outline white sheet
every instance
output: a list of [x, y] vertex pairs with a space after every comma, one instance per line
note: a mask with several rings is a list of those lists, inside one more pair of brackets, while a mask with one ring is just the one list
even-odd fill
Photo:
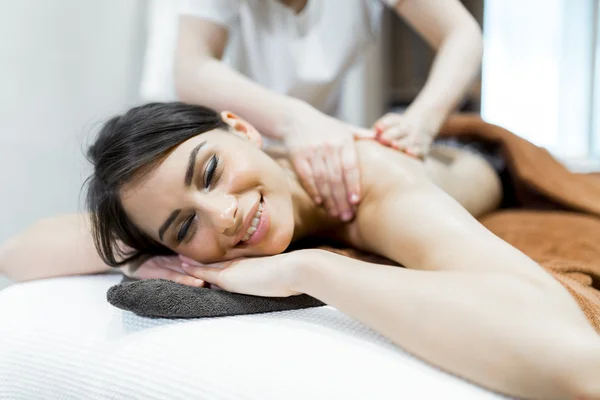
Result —
[[61, 278], [14, 285], [0, 292], [0, 400], [109, 399], [215, 399], [219, 400], [372, 399], [495, 399], [499, 397], [437, 370], [408, 355], [362, 324], [329, 307], [257, 315], [195, 320], [157, 320], [141, 318], [113, 307], [105, 301], [106, 290], [121, 279], [115, 275]]

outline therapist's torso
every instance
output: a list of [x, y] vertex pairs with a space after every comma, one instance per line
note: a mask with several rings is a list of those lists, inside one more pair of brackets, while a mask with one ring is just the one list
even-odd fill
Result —
[[200, 17], [229, 27], [230, 38], [223, 61], [252, 80], [274, 91], [301, 99], [327, 114], [336, 115], [338, 111], [341, 83], [346, 73], [359, 59], [369, 45], [373, 43], [379, 28], [383, 6], [382, 0], [308, 0], [306, 6], [298, 13], [276, 0], [185, 0], [180, 2], [169, 0], [154, 0], [151, 5], [148, 42], [141, 88], [142, 98], [146, 101], [167, 101], [176, 99], [173, 75], [173, 64], [177, 30], [177, 17], [182, 14]]

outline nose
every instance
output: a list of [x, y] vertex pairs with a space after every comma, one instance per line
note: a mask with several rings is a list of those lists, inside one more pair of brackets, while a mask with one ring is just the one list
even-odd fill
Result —
[[218, 232], [226, 235], [227, 236], [235, 236], [242, 223], [242, 218], [241, 213], [238, 213], [238, 201], [236, 197], [230, 194], [218, 193], [213, 192], [205, 196], [201, 201], [204, 217], [208, 219]]

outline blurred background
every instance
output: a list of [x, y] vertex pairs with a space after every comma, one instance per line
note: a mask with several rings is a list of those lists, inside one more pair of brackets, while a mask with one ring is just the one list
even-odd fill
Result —
[[[8, 1], [0, 2], [0, 158], [0, 185], [2, 196], [0, 211], [0, 245], [42, 217], [82, 210], [82, 184], [90, 172], [84, 150], [98, 128], [109, 116], [141, 102], [140, 81], [144, 60], [149, 16], [171, 0], [30, 0]], [[549, 150], [573, 170], [586, 172], [600, 169], [600, 71], [597, 58], [598, 36], [598, 0], [462, 0], [483, 27], [484, 37], [484, 56], [481, 74], [461, 109], [479, 113], [488, 121], [502, 126]], [[376, 46], [348, 76], [344, 85], [343, 118], [355, 124], [368, 127], [387, 110], [400, 110], [409, 104], [425, 82], [434, 53], [396, 16], [388, 11], [384, 16], [382, 35]], [[10, 283], [0, 276], [0, 289]]]

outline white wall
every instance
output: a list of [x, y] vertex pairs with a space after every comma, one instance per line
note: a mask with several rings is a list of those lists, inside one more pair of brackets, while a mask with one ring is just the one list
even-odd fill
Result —
[[340, 118], [357, 126], [367, 127], [371, 127], [378, 118], [381, 117], [385, 110], [383, 84], [384, 80], [382, 64], [382, 42], [380, 39], [374, 47], [369, 50], [360, 63], [352, 68], [345, 79], [342, 93]]
[[80, 210], [80, 188], [89, 171], [83, 152], [86, 141], [105, 118], [138, 101], [138, 84], [143, 50], [145, 1], [139, 0], [51, 0], [0, 1], [0, 190], [2, 194], [0, 212], [0, 244], [41, 217]]

